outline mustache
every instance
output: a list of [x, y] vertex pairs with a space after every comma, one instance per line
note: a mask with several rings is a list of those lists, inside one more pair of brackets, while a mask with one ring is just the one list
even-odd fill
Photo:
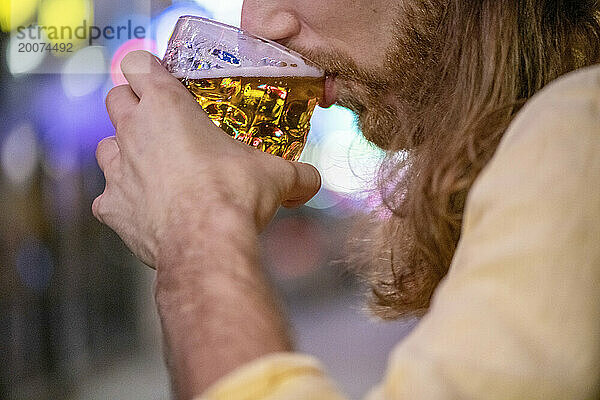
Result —
[[348, 55], [337, 51], [322, 49], [309, 48], [295, 45], [290, 42], [283, 42], [282, 40], [281, 44], [305, 57], [310, 62], [325, 71], [326, 75], [335, 76], [344, 80], [357, 82], [375, 89], [380, 89], [387, 85], [387, 81], [374, 71], [357, 65], [355, 61]]

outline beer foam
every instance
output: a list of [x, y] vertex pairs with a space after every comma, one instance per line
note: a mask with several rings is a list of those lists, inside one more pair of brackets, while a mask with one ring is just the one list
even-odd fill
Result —
[[218, 68], [201, 70], [181, 71], [174, 72], [173, 75], [179, 79], [187, 78], [188, 79], [206, 79], [232, 77], [257, 78], [258, 77], [272, 78], [281, 77], [306, 77], [319, 78], [324, 77], [324, 73], [318, 69], [307, 64], [298, 64], [298, 67], [288, 66], [254, 66], [231, 68]]

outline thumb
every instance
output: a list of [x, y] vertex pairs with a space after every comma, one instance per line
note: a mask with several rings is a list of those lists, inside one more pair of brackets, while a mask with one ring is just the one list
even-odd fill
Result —
[[285, 197], [282, 205], [287, 208], [293, 208], [301, 206], [317, 194], [321, 186], [321, 178], [320, 174], [316, 168], [309, 164], [297, 162], [291, 162], [295, 169], [295, 182]]

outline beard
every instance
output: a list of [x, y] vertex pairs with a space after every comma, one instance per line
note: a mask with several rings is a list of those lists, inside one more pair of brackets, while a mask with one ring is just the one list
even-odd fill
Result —
[[402, 123], [403, 119], [398, 106], [402, 88], [399, 83], [401, 80], [398, 74], [405, 69], [395, 65], [393, 71], [384, 66], [375, 67], [368, 69], [359, 67], [350, 56], [336, 52], [300, 48], [285, 44], [289, 47], [303, 55], [326, 72], [326, 75], [335, 77], [337, 105], [351, 110], [356, 116], [358, 126], [366, 139], [383, 149], [389, 149], [403, 130]]
[[[464, 135], [460, 128], [465, 90], [458, 90], [456, 77], [462, 61], [455, 46], [456, 34], [447, 34], [452, 26], [442, 22], [454, 8], [449, 0], [402, 0], [395, 25], [390, 31], [391, 41], [384, 54], [372, 54], [373, 63], [359, 65], [350, 55], [328, 49], [296, 49], [336, 78], [338, 104], [356, 113], [359, 127], [366, 139], [388, 152], [376, 176], [376, 190], [381, 199], [375, 210], [364, 218], [359, 217], [350, 238], [346, 262], [351, 269], [368, 284], [371, 310], [382, 318], [393, 319], [401, 315], [421, 315], [428, 307], [433, 291], [449, 267], [460, 232], [464, 195], [478, 172], [473, 169], [467, 150], [474, 135]], [[497, 137], [497, 131], [483, 130], [484, 134]]]
[[435, 58], [432, 49], [437, 48], [436, 30], [443, 7], [438, 0], [418, 1], [411, 0], [404, 3], [390, 33], [392, 41], [384, 56], [379, 58], [385, 61], [378, 64], [376, 59], [370, 66], [358, 65], [351, 55], [325, 49], [311, 49], [296, 47], [291, 41], [283, 44], [303, 55], [324, 70], [328, 76], [335, 76], [337, 104], [354, 112], [357, 118], [357, 124], [366, 139], [384, 150], [396, 151], [413, 149], [418, 145], [419, 139], [408, 132], [415, 132], [414, 124], [418, 124], [417, 116], [422, 115], [421, 110], [420, 94], [422, 83], [436, 78], [431, 76], [431, 60]]

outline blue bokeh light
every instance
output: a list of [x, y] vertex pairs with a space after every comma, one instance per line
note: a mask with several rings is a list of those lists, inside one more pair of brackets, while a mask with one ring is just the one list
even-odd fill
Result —
[[98, 142], [103, 138], [114, 134], [114, 129], [107, 114], [101, 88], [81, 97], [69, 98], [64, 91], [60, 80], [54, 79], [41, 86], [34, 101], [33, 108], [37, 110], [34, 118], [47, 152], [47, 162], [59, 171], [64, 169], [69, 170], [78, 167], [79, 153], [81, 152], [93, 154]]

